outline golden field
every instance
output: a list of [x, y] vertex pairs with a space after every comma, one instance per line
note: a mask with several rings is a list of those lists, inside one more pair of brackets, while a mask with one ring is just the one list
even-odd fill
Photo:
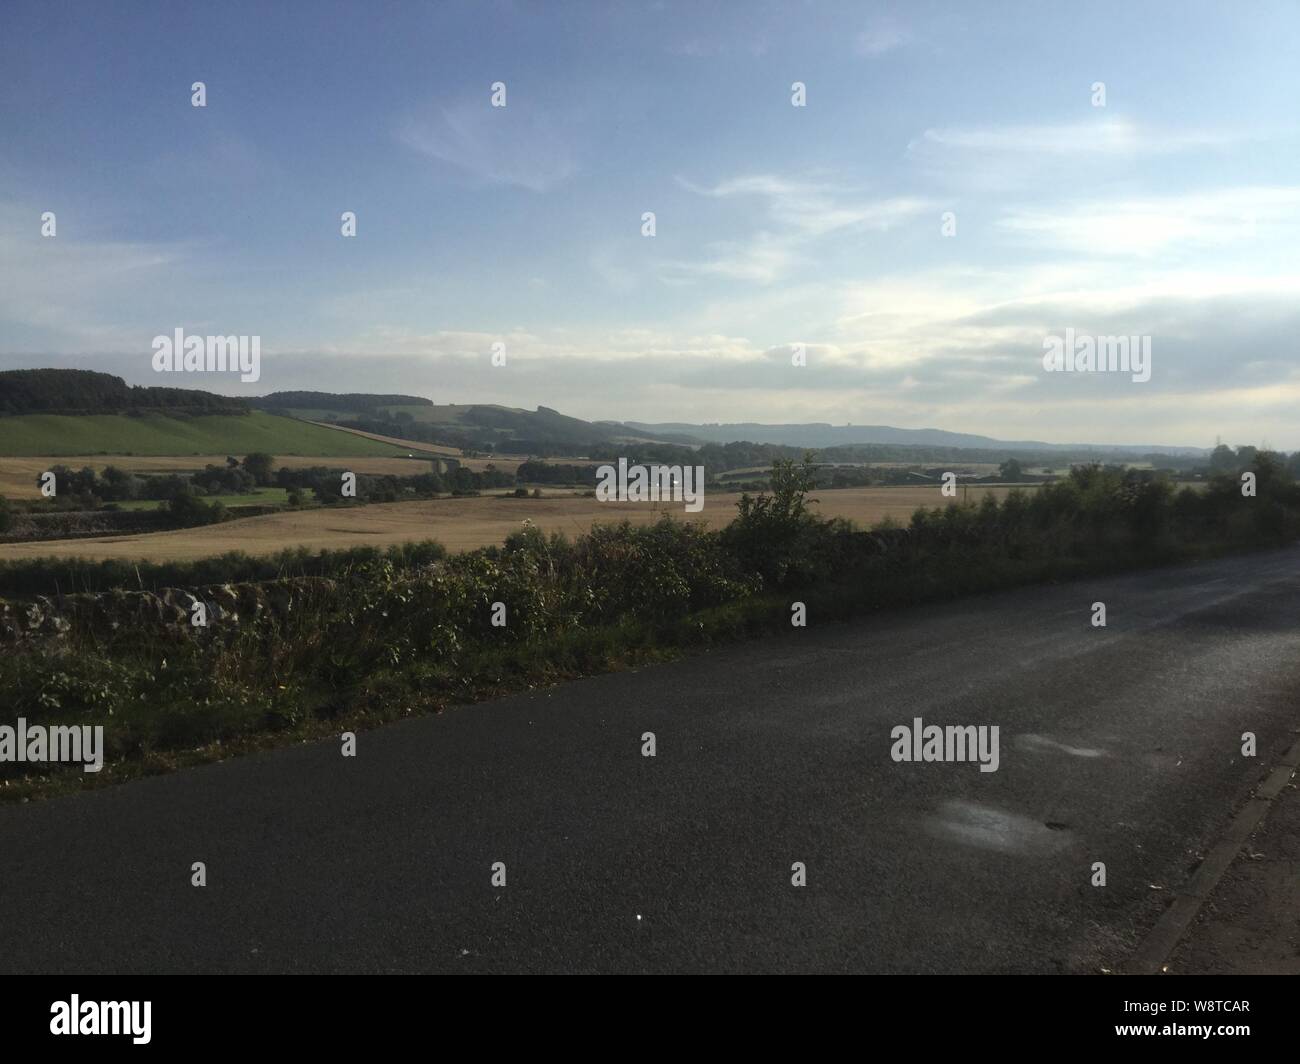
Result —
[[[235, 550], [258, 556], [298, 546], [314, 550], [370, 545], [378, 547], [433, 538], [453, 552], [500, 543], [527, 518], [546, 532], [563, 531], [571, 536], [586, 531], [594, 523], [653, 522], [666, 512], [683, 519], [702, 521], [718, 528], [734, 518], [739, 494], [706, 492], [703, 511], [687, 515], [681, 503], [602, 503], [593, 498], [555, 492], [540, 499], [501, 498], [495, 495], [339, 508], [319, 508], [284, 512], [184, 530], [88, 539], [0, 544], [0, 560], [53, 556], [78, 556], [92, 559], [189, 560]], [[937, 485], [826, 490], [814, 494], [813, 509], [823, 515], [850, 519], [865, 528], [889, 515], [905, 523], [916, 508], [945, 504]], [[990, 491], [1001, 499], [1010, 488], [973, 486], [966, 490], [972, 503]], [[393, 462], [409, 466], [404, 459], [370, 459], [355, 461], [357, 471], [367, 471], [365, 464]], [[186, 459], [139, 459], [156, 470], [160, 463]], [[6, 459], [5, 469], [21, 460]]]

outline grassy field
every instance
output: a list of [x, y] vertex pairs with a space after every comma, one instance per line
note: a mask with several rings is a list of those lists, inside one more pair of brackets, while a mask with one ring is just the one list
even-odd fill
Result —
[[[472, 405], [443, 404], [435, 406], [409, 405], [395, 405], [377, 409], [391, 417], [401, 413], [410, 414], [415, 421], [427, 424], [459, 424], [464, 416], [474, 409]], [[498, 407], [500, 409], [516, 410], [521, 413], [528, 413], [518, 408]]]
[[[288, 490], [277, 487], [263, 487], [250, 494], [235, 494], [211, 496], [201, 496], [205, 503], [219, 502], [228, 507], [245, 506], [256, 506], [286, 504], [288, 499]], [[116, 504], [123, 510], [134, 511], [155, 509], [161, 506], [165, 507], [168, 503], [158, 500], [131, 500]]]
[[0, 456], [127, 455], [242, 455], [256, 451], [282, 455], [327, 456], [395, 456], [402, 452], [391, 444], [285, 417], [256, 412], [246, 415], [217, 415], [179, 419], [152, 414], [136, 418], [122, 415], [28, 415], [0, 417]]
[[[628, 520], [638, 524], [652, 523], [663, 513], [720, 527], [735, 518], [738, 495], [729, 493], [705, 495], [705, 508], [698, 514], [685, 514], [681, 504], [601, 503], [590, 497], [557, 494], [538, 499], [519, 499], [490, 496], [451, 498], [417, 502], [291, 511], [178, 531], [66, 541], [44, 541], [0, 544], [0, 560], [52, 556], [77, 556], [93, 559], [191, 560], [237, 549], [252, 555], [266, 555], [297, 545], [313, 550], [367, 545], [381, 547], [404, 542], [436, 539], [452, 552], [500, 543], [527, 518], [545, 531], [583, 532], [594, 523]], [[905, 523], [917, 507], [945, 504], [937, 486], [827, 490], [817, 493], [813, 509], [822, 515], [849, 518], [865, 528], [889, 515]], [[1002, 499], [1009, 489], [1001, 487], [971, 487], [968, 496], [973, 503], [989, 491]]]
[[[457, 448], [371, 433], [361, 430], [334, 425], [329, 427], [337, 431], [355, 435], [369, 440], [382, 442], [403, 449], [417, 457], [426, 454], [433, 457], [446, 456], [459, 456], [462, 452]], [[458, 458], [459, 463], [472, 471], [483, 471], [489, 464], [504, 472], [514, 472], [521, 463], [528, 459], [526, 455], [504, 453], [490, 458], [470, 459]], [[578, 465], [597, 464], [594, 459], [557, 457], [548, 460], [553, 463]]]
[[460, 456], [460, 448], [437, 444], [399, 438], [372, 433], [364, 430], [309, 419], [307, 423], [338, 432], [369, 440], [388, 444], [392, 446], [405, 449], [409, 453], [418, 455], [422, 453], [437, 456]]

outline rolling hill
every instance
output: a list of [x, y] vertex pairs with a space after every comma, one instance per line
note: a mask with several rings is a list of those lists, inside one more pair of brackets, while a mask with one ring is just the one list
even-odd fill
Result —
[[[500, 453], [581, 456], [592, 446], [642, 439], [668, 443], [665, 438], [632, 430], [614, 421], [589, 422], [540, 405], [533, 411], [490, 404], [389, 403], [388, 396], [355, 395], [338, 397], [339, 403], [331, 403], [325, 393], [278, 393], [249, 403], [260, 410], [275, 410], [304, 420], [330, 423], [376, 435], [449, 448], [493, 451]], [[289, 405], [279, 396], [301, 396], [313, 405]]]
[[404, 454], [409, 449], [454, 452], [464, 449], [489, 453], [561, 457], [586, 455], [592, 449], [654, 443], [688, 445], [745, 443], [819, 449], [870, 446], [915, 449], [919, 461], [923, 451], [962, 450], [990, 455], [1029, 454], [1084, 461], [1168, 455], [1190, 460], [1209, 453], [1201, 447], [1143, 445], [1079, 445], [1009, 440], [937, 429], [906, 429], [883, 425], [716, 423], [705, 424], [586, 421], [543, 406], [530, 410], [490, 404], [437, 404], [418, 395], [284, 391], [244, 400], [191, 389], [128, 386], [121, 378], [86, 370], [36, 369], [0, 372], [0, 455], [110, 454], [179, 455], [264, 451], [279, 455], [351, 456]]
[[863, 444], [880, 444], [1006, 451], [1087, 452], [1109, 455], [1145, 453], [1196, 456], [1207, 454], [1208, 448], [1146, 444], [1109, 445], [1061, 444], [1027, 440], [1003, 440], [985, 436], [934, 429], [907, 429], [881, 425], [833, 425], [826, 423], [782, 424], [736, 423], [724, 424], [656, 423], [624, 422], [619, 426], [624, 432], [633, 431], [677, 441], [727, 443], [743, 441], [812, 448], [822, 448]]

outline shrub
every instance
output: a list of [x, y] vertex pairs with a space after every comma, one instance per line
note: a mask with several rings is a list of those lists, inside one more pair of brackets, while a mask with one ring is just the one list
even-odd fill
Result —
[[198, 496], [185, 492], [175, 494], [168, 504], [168, 511], [174, 520], [183, 527], [192, 527], [215, 523], [225, 520], [227, 516], [226, 508], [218, 500], [208, 504]]
[[756, 573], [771, 586], [781, 586], [792, 565], [800, 538], [817, 520], [807, 511], [806, 494], [815, 485], [811, 453], [806, 453], [800, 465], [786, 458], [774, 460], [770, 481], [771, 493], [761, 492], [754, 497], [745, 491], [738, 503], [738, 515], [725, 531], [726, 544], [747, 568]]

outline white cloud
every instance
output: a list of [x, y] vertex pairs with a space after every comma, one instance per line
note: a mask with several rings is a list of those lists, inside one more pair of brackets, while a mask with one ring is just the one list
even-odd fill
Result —
[[1231, 189], [1173, 196], [1109, 200], [1064, 205], [1051, 209], [1012, 209], [997, 226], [1040, 247], [1044, 245], [1088, 254], [1107, 255], [1121, 254], [1154, 255], [1174, 245], [1203, 248], [1253, 241], [1283, 242], [1293, 247], [1300, 223], [1300, 187], [1267, 187]]
[[433, 113], [400, 121], [396, 134], [399, 141], [415, 151], [456, 168], [488, 183], [526, 188], [541, 193], [570, 178], [577, 169], [563, 125], [522, 98], [507, 99], [507, 107], [492, 107], [486, 90], [478, 96], [435, 109]]
[[875, 57], [903, 46], [911, 40], [911, 32], [890, 18], [879, 18], [855, 37], [854, 50], [860, 56]]
[[909, 155], [921, 155], [934, 148], [1004, 153], [1060, 155], [1121, 155], [1173, 153], [1195, 148], [1222, 147], [1247, 139], [1245, 133], [1204, 130], [1165, 130], [1141, 127], [1128, 119], [1107, 117], [1091, 120], [1052, 124], [1006, 125], [929, 129], [909, 145]]
[[869, 200], [829, 183], [785, 178], [774, 175], [750, 175], [703, 187], [678, 177], [679, 185], [697, 194], [720, 199], [755, 197], [765, 200], [763, 226], [744, 240], [707, 244], [708, 259], [665, 263], [661, 276], [670, 281], [693, 276], [708, 276], [770, 284], [784, 276], [808, 257], [815, 242], [834, 235], [857, 230], [887, 231], [937, 207], [937, 202], [918, 197], [895, 197]]
[[87, 238], [78, 215], [68, 208], [57, 211], [58, 236], [47, 238], [40, 236], [42, 207], [9, 202], [0, 204], [0, 322], [39, 332], [48, 338], [48, 348], [77, 352], [141, 343], [143, 352], [154, 332], [146, 336], [122, 322], [122, 307], [142, 290], [155, 291], [175, 282], [190, 264], [197, 246], [184, 243], [150, 243]]

